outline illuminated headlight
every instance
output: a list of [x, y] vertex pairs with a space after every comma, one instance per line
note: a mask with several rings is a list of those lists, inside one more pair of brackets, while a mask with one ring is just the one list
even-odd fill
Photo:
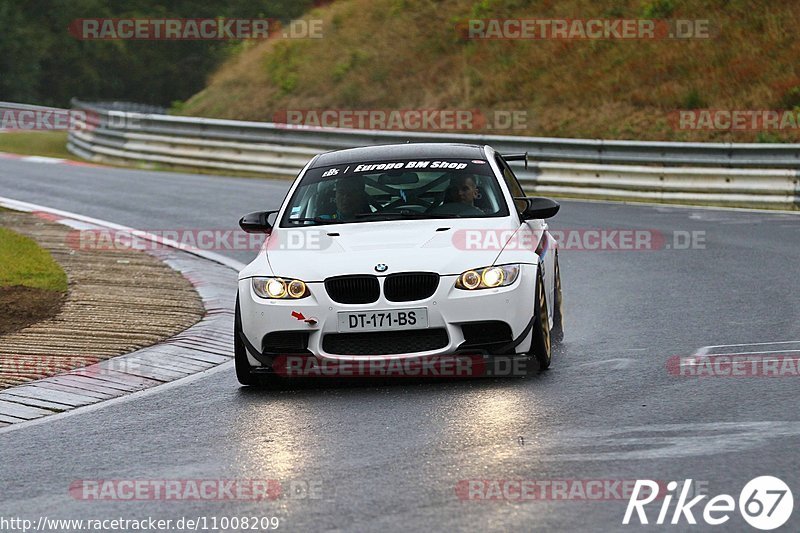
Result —
[[520, 269], [519, 265], [514, 264], [508, 265], [493, 266], [477, 269], [469, 270], [461, 274], [456, 281], [455, 287], [459, 289], [470, 290], [493, 288], [507, 286], [513, 284], [519, 276]]
[[306, 285], [303, 281], [271, 277], [257, 277], [252, 279], [252, 286], [254, 291], [259, 297], [269, 299], [299, 299], [311, 295]]
[[292, 298], [301, 298], [306, 295], [307, 289], [305, 283], [299, 280], [293, 280], [288, 284], [287, 289], [288, 295]]

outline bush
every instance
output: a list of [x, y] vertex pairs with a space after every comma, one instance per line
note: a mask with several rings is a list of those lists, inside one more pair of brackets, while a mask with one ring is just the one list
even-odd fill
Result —
[[700, 95], [696, 88], [692, 88], [683, 98], [680, 104], [680, 108], [685, 109], [698, 109], [707, 107], [707, 104]]
[[786, 91], [782, 97], [780, 105], [784, 109], [794, 109], [800, 106], [800, 86], [795, 86]]
[[654, 19], [664, 19], [672, 16], [675, 9], [674, 0], [651, 0], [650, 2], [646, 2], [643, 6], [642, 13], [643, 18]]

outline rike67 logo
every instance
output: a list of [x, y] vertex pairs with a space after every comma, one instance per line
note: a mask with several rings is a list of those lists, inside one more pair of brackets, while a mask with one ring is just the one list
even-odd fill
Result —
[[[692, 487], [692, 479], [686, 479], [681, 487], [677, 481], [670, 481], [666, 487], [667, 491], [666, 495], [659, 493], [659, 483], [649, 480], [637, 480], [629, 500], [622, 523], [629, 526], [635, 513], [640, 525], [650, 524], [645, 507], [657, 499], [662, 499], [658, 515], [654, 523], [658, 525], [687, 523], [693, 525], [697, 524], [696, 512], [707, 525], [722, 525], [729, 521], [733, 512], [737, 510], [737, 503], [732, 495], [722, 494], [712, 497], [703, 506], [699, 505], [708, 495], [700, 495], [688, 500]], [[761, 530], [773, 530], [785, 524], [789, 519], [793, 510], [793, 495], [788, 485], [778, 478], [771, 476], [760, 476], [749, 481], [740, 492], [738, 499], [738, 510], [744, 520], [752, 527]], [[671, 519], [667, 522], [672, 500], [677, 495], [677, 501], [672, 512]]]

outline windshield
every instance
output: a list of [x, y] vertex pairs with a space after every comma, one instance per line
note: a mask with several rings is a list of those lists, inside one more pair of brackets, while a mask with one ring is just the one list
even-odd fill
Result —
[[292, 196], [282, 221], [281, 227], [403, 219], [474, 218], [507, 216], [509, 212], [497, 181], [487, 161], [454, 159], [442, 160], [424, 159], [359, 162], [309, 169]]

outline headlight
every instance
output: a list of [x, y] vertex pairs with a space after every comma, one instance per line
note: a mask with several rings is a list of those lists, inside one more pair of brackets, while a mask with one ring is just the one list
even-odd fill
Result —
[[507, 286], [513, 284], [519, 276], [520, 268], [516, 263], [511, 265], [490, 266], [478, 269], [469, 270], [461, 274], [456, 281], [455, 287], [459, 289], [470, 290], [493, 288]]
[[299, 299], [309, 296], [310, 292], [303, 281], [271, 277], [256, 277], [252, 279], [252, 286], [254, 291], [259, 297], [269, 299]]
[[288, 285], [287, 291], [290, 297], [295, 298], [301, 298], [306, 295], [307, 289], [305, 283], [299, 280], [292, 280]]

